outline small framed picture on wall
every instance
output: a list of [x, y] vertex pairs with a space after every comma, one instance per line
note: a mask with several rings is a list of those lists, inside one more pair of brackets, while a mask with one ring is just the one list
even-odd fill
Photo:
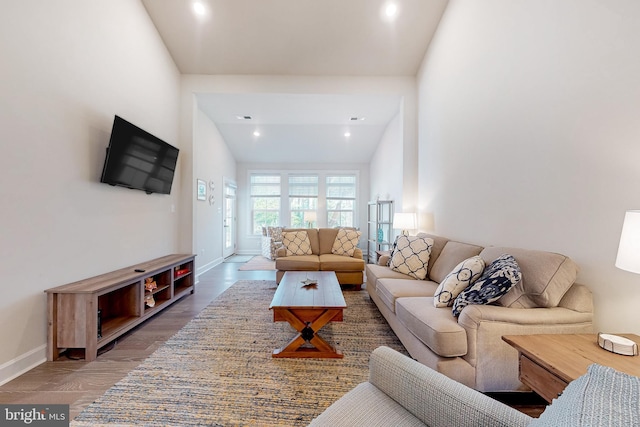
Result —
[[199, 200], [206, 201], [207, 199], [207, 185], [205, 181], [203, 180], [198, 179], [197, 182], [197, 200]]

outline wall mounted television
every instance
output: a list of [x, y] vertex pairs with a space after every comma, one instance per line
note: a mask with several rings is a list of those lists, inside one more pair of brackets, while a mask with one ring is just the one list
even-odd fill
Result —
[[170, 194], [178, 157], [179, 150], [171, 145], [127, 121], [116, 115], [114, 119], [111, 135], [100, 182], [116, 186], [120, 186], [144, 191], [148, 194], [155, 193]]

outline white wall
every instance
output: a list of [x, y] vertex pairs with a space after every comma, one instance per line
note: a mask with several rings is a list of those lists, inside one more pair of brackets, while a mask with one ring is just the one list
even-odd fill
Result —
[[386, 129], [370, 162], [370, 199], [393, 200], [395, 211], [402, 212], [403, 208], [403, 187], [404, 175], [402, 118], [400, 113], [391, 120]]
[[236, 162], [216, 126], [202, 111], [198, 110], [194, 131], [195, 173], [196, 179], [204, 180], [207, 184], [207, 200], [211, 193], [210, 183], [214, 182], [213, 194], [216, 200], [212, 205], [209, 200], [203, 201], [196, 201], [196, 192], [192, 192], [192, 200], [195, 200], [195, 227], [197, 231], [193, 237], [198, 261], [197, 265], [200, 270], [205, 270], [223, 262], [223, 177], [236, 181]]
[[594, 290], [596, 330], [640, 333], [637, 310], [640, 303], [640, 276], [618, 270], [613, 266], [625, 209], [640, 208], [640, 169], [637, 162], [640, 157], [640, 56], [637, 45], [640, 38], [640, 2], [633, 0], [487, 1], [451, 0], [419, 73], [419, 100], [420, 204], [423, 228], [456, 239], [490, 245], [508, 245], [559, 252], [571, 256], [581, 268], [578, 280]]
[[177, 220], [180, 210], [173, 214], [170, 207], [177, 204], [178, 177], [171, 195], [147, 195], [143, 192], [105, 185], [99, 182], [114, 115], [119, 115], [174, 145], [178, 145], [179, 73], [140, 2], [127, 0], [95, 2], [68, 0], [54, 2], [27, 0], [4, 2], [0, 8], [0, 139], [2, 146], [0, 161], [0, 221], [2, 228], [0, 242], [0, 262], [2, 277], [0, 307], [0, 383], [44, 360], [46, 344], [46, 289], [175, 252], [178, 246]]

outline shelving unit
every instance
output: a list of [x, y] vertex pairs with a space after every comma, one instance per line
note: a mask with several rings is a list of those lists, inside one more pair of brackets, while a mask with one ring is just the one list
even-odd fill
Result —
[[[48, 342], [47, 357], [49, 361], [56, 360], [63, 351], [70, 349], [83, 349], [86, 361], [96, 360], [98, 350], [186, 295], [194, 292], [194, 263], [195, 255], [176, 254], [167, 256], [80, 281], [46, 290], [48, 313]], [[157, 288], [151, 291], [145, 290], [145, 281], [149, 277], [156, 282]], [[155, 304], [152, 308], [145, 304], [145, 295], [150, 293], [154, 296]]]
[[377, 262], [377, 255], [376, 251], [383, 251], [390, 250], [393, 243], [393, 230], [392, 225], [394, 209], [392, 200], [380, 200], [368, 202], [367, 251], [368, 260], [371, 264]]

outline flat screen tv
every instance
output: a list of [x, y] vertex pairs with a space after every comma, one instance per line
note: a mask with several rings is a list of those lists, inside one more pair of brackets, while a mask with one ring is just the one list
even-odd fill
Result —
[[112, 185], [125, 187], [144, 191], [148, 194], [155, 193], [170, 194], [179, 151], [178, 149], [138, 127], [116, 115], [113, 124], [112, 131], [101, 178], [101, 182]]

